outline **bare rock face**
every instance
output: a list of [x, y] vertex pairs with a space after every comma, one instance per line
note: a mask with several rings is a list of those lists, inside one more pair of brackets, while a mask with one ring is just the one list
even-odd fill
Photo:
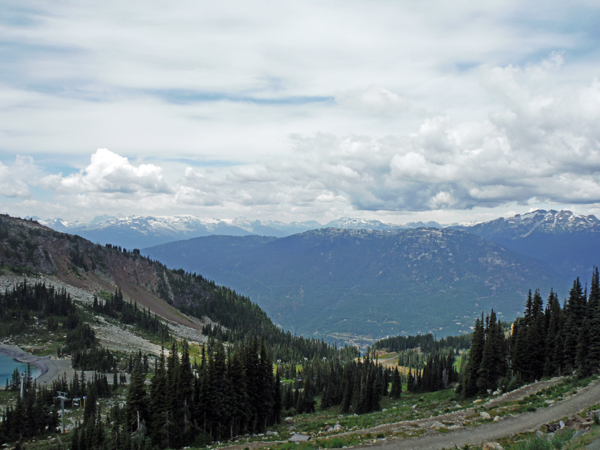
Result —
[[56, 264], [51, 254], [47, 251], [41, 246], [40, 246], [34, 250], [33, 255], [33, 263], [37, 271], [42, 273], [49, 274], [55, 273], [58, 269]]

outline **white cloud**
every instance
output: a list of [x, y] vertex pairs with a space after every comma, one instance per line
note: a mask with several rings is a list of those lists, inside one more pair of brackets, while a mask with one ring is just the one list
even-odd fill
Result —
[[77, 173], [62, 177], [62, 175], [49, 175], [41, 179], [40, 184], [45, 187], [64, 193], [74, 194], [81, 193], [132, 194], [144, 193], [163, 194], [170, 193], [171, 189], [163, 177], [161, 168], [151, 164], [142, 164], [137, 167], [130, 164], [128, 159], [106, 149], [98, 149], [91, 157], [91, 163], [84, 169]]
[[15, 164], [7, 165], [0, 162], [0, 195], [5, 197], [22, 198], [27, 198], [33, 196], [27, 183], [35, 180], [38, 170], [35, 166], [32, 158], [18, 155], [15, 160]]
[[[220, 214], [317, 216], [321, 214], [456, 210], [542, 202], [590, 205], [600, 201], [598, 173], [600, 169], [600, 81], [600, 62], [589, 49], [596, 46], [595, 28], [580, 17], [597, 17], [600, 6], [587, 0], [568, 4], [553, 0], [541, 11], [537, 5], [502, 0], [490, 3], [432, 1], [427, 3], [346, 1], [289, 3], [227, 1], [213, 4], [184, 0], [174, 6], [151, 0], [142, 9], [114, 0], [84, 6], [68, 0], [57, 5], [27, 0], [10, 3], [24, 19], [3, 23], [2, 43], [10, 50], [0, 78], [0, 132], [3, 161], [13, 160], [15, 154], [28, 154], [59, 167], [71, 163], [79, 172], [64, 176], [49, 166], [43, 174], [31, 163], [0, 165], [0, 186], [4, 196], [35, 197], [33, 186], [49, 189], [55, 195], [48, 203], [70, 205], [74, 214], [93, 209], [132, 211], [214, 211]], [[95, 153], [86, 168], [81, 163], [85, 149], [108, 147]], [[121, 155], [134, 155], [153, 164], [134, 163]]]
[[401, 113], [407, 111], [410, 107], [409, 102], [399, 95], [380, 86], [371, 85], [366, 89], [347, 91], [336, 94], [335, 98], [338, 104], [345, 108], [356, 110], [363, 112], [379, 114], [388, 114]]
[[[87, 168], [68, 176], [50, 175], [41, 178], [40, 185], [52, 189], [65, 198], [74, 198], [74, 204], [87, 208], [105, 207], [110, 201], [122, 208], [209, 208], [239, 212], [250, 210], [262, 214], [285, 211], [287, 215], [299, 209], [306, 213], [322, 214], [327, 211], [403, 211], [467, 210], [479, 207], [493, 208], [516, 203], [525, 205], [533, 202], [592, 205], [600, 202], [600, 133], [596, 127], [600, 84], [596, 79], [567, 92], [553, 89], [559, 74], [554, 67], [542, 62], [525, 70], [516, 67], [492, 68], [483, 77], [494, 81], [488, 87], [503, 99], [504, 107], [489, 114], [489, 120], [455, 122], [449, 115], [429, 117], [423, 120], [414, 133], [380, 138], [353, 135], [339, 136], [332, 134], [296, 135], [291, 137], [291, 157], [275, 157], [250, 164], [209, 168], [179, 167], [178, 176], [165, 179], [162, 168], [153, 164], [132, 165], [128, 159], [105, 149], [95, 151]], [[27, 185], [21, 180], [19, 195], [27, 195]]]

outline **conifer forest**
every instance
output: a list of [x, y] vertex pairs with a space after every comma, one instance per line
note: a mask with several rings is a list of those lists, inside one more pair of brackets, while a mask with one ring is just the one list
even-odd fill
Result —
[[598, 269], [594, 268], [588, 293], [578, 278], [574, 281], [568, 297], [562, 307], [555, 293], [551, 291], [545, 305], [539, 291], [529, 292], [525, 306], [524, 316], [516, 320], [508, 330], [504, 329], [493, 310], [486, 316], [476, 320], [469, 355], [457, 391], [467, 397], [498, 389], [511, 390], [525, 383], [556, 375], [574, 374], [582, 378], [598, 372], [600, 368], [600, 281]]

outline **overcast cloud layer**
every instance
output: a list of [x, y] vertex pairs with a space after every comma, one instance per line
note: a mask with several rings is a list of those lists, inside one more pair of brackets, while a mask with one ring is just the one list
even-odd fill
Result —
[[326, 221], [345, 215], [392, 221], [427, 220], [450, 221], [491, 218], [509, 211], [523, 212], [536, 207], [569, 208], [582, 213], [600, 213], [600, 30], [600, 6], [595, 2], [549, 2], [541, 9], [537, 3], [499, 1], [479, 6], [468, 2], [388, 2], [384, 1], [302, 2], [104, 2], [95, 5], [78, 2], [7, 1], [0, 5], [0, 209], [11, 214], [84, 220], [99, 214], [193, 214], [203, 217], [231, 218], [241, 216], [289, 221], [312, 219]]

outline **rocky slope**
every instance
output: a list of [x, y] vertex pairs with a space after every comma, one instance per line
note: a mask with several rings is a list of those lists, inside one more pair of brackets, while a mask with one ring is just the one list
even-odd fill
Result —
[[[54, 231], [34, 221], [18, 219], [0, 214], [0, 276], [12, 276], [17, 275], [34, 276], [45, 275], [49, 281], [68, 286], [78, 291], [87, 292], [88, 300], [97, 292], [114, 292], [116, 288], [120, 288], [126, 300], [133, 301], [178, 326], [184, 326], [192, 330], [200, 331], [207, 320], [216, 322], [228, 328], [232, 326], [255, 330], [275, 330], [274, 326], [264, 312], [251, 303], [249, 299], [241, 297], [226, 288], [222, 288], [198, 275], [169, 270], [162, 264], [142, 256], [136, 251], [130, 251], [112, 245], [100, 246], [80, 237]], [[194, 313], [194, 317], [184, 314], [181, 310]]]

